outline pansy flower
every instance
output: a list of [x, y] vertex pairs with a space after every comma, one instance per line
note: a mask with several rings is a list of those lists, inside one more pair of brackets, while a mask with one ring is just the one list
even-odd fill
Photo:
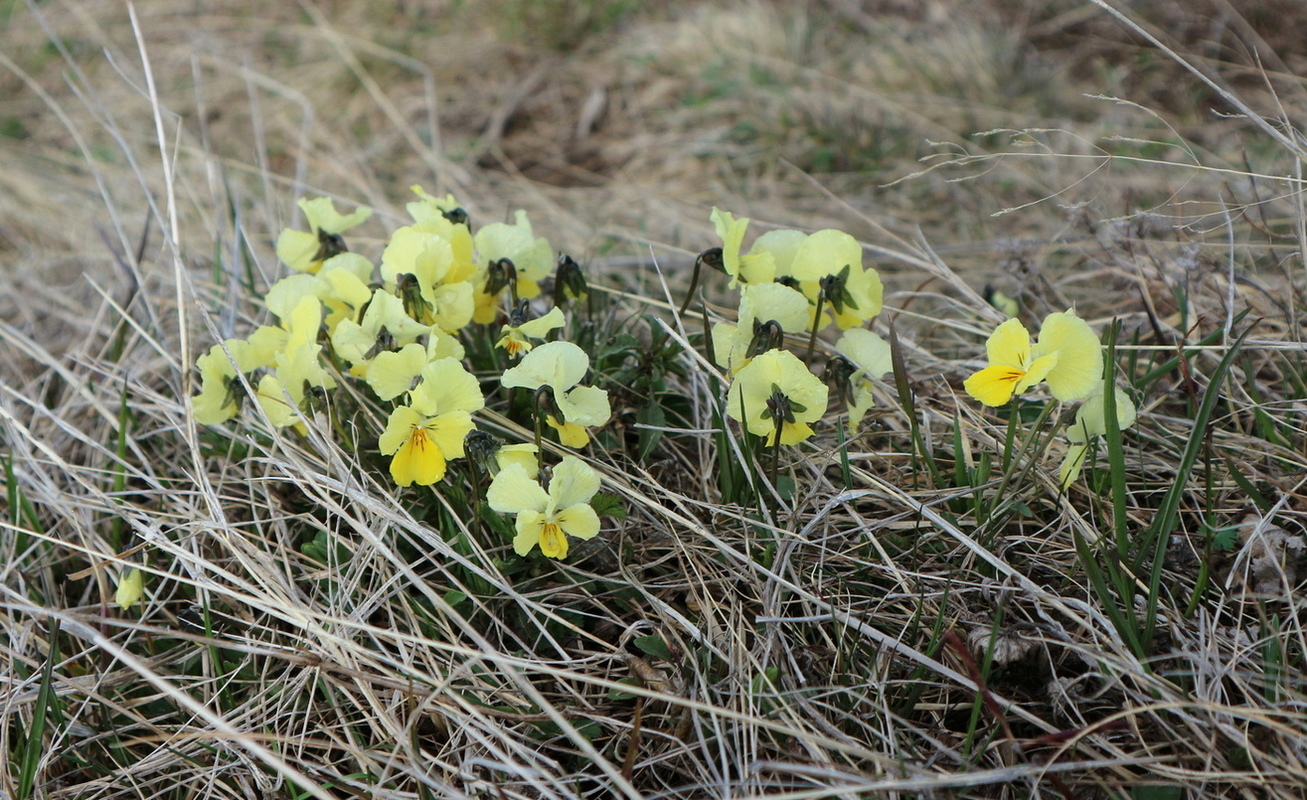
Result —
[[[1101, 386], [1079, 407], [1074, 423], [1066, 430], [1067, 438], [1071, 443], [1059, 472], [1060, 485], [1065, 489], [1079, 476], [1088, 453], [1091, 441], [1096, 437], [1104, 435], [1107, 429], [1104, 395]], [[1128, 394], [1119, 387], [1114, 387], [1115, 407], [1118, 430], [1125, 430], [1134, 425], [1137, 418], [1137, 410]]]
[[503, 328], [495, 346], [503, 349], [514, 358], [524, 355], [534, 349], [530, 339], [543, 339], [550, 331], [563, 327], [566, 323], [565, 315], [561, 308], [555, 307], [542, 317], [526, 320], [522, 319], [529, 311], [524, 304], [511, 315], [508, 323]]
[[[234, 417], [240, 410], [245, 391], [237, 374], [252, 370], [259, 366], [251, 356], [249, 344], [244, 340], [228, 339], [223, 345], [215, 344], [195, 361], [201, 376], [201, 391], [192, 398], [192, 409], [197, 423], [208, 425], [217, 425]], [[224, 344], [231, 355], [224, 351]]]
[[735, 218], [731, 213], [722, 211], [714, 207], [710, 217], [722, 242], [722, 267], [730, 277], [729, 288], [734, 289], [742, 283], [750, 284], [771, 282], [775, 274], [775, 266], [771, 253], [764, 251], [741, 255], [742, 244], [749, 222], [748, 218]]
[[845, 398], [848, 405], [849, 427], [854, 429], [874, 402], [872, 379], [878, 379], [893, 370], [890, 345], [872, 331], [861, 328], [855, 328], [845, 332], [836, 344], [836, 349], [853, 369], [847, 375], [849, 396]]
[[750, 433], [767, 437], [766, 445], [776, 445], [778, 434], [781, 445], [793, 445], [811, 436], [813, 431], [809, 424], [818, 420], [824, 415], [828, 402], [828, 387], [808, 370], [801, 360], [791, 352], [783, 350], [770, 350], [756, 357], [738, 373], [729, 390], [727, 401], [727, 415], [743, 423]]
[[380, 453], [393, 456], [389, 471], [398, 486], [429, 485], [444, 478], [448, 460], [464, 457], [464, 439], [475, 428], [470, 414], [484, 407], [484, 399], [478, 381], [457, 360], [450, 358], [432, 362], [423, 368], [419, 384], [410, 392], [408, 405], [401, 405], [394, 410], [379, 441]]
[[553, 411], [546, 414], [546, 422], [558, 432], [560, 442], [568, 447], [578, 448], [586, 446], [590, 440], [586, 428], [605, 424], [611, 415], [607, 392], [601, 389], [578, 385], [589, 369], [589, 356], [578, 345], [563, 341], [547, 342], [533, 349], [515, 366], [505, 371], [501, 380], [503, 387], [537, 390], [548, 387]]
[[496, 512], [516, 514], [516, 535], [513, 541], [514, 551], [521, 556], [527, 556], [538, 544], [545, 557], [560, 559], [565, 558], [569, 550], [568, 536], [586, 541], [598, 534], [600, 526], [598, 515], [588, 503], [600, 487], [600, 478], [596, 471], [576, 457], [567, 456], [554, 468], [547, 492], [536, 480], [529, 477], [526, 469], [521, 464], [511, 464], [503, 468], [492, 482], [487, 492], [487, 502]]
[[755, 356], [780, 345], [778, 337], [787, 332], [794, 333], [803, 331], [809, 320], [809, 304], [801, 293], [780, 283], [748, 284], [742, 288], [737, 324], [718, 323], [713, 326], [712, 335], [714, 354], [718, 364], [735, 374]]
[[330, 198], [319, 197], [311, 200], [302, 197], [298, 202], [305, 215], [309, 231], [286, 229], [281, 232], [276, 244], [276, 255], [289, 267], [297, 271], [317, 273], [325, 260], [348, 250], [340, 234], [368, 219], [372, 213], [371, 207], [361, 206], [349, 214], [341, 214], [336, 211]]
[[1009, 319], [997, 327], [986, 343], [989, 365], [966, 380], [963, 386], [972, 397], [989, 406], [1000, 406], [1041, 381], [1046, 381], [1053, 396], [1062, 402], [1086, 398], [1102, 378], [1103, 361], [1099, 340], [1087, 323], [1072, 311], [1051, 313], [1045, 319], [1037, 341], [1032, 345], [1029, 333], [1017, 319]]

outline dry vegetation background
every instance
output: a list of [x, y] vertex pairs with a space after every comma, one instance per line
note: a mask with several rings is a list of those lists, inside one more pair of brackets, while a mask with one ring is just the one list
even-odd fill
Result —
[[[1224, 90], [1224, 95], [1092, 2], [825, 0], [722, 3], [549, 0], [249, 3], [13, 1], [0, 4], [0, 433], [4, 454], [0, 780], [11, 797], [856, 797], [861, 796], [1298, 797], [1307, 785], [1301, 554], [1303, 234], [1300, 125], [1307, 110], [1307, 5], [1289, 0], [1136, 3], [1128, 13]], [[842, 228], [868, 244], [902, 336], [926, 434], [955, 462], [997, 447], [994, 425], [957, 393], [996, 314], [979, 296], [989, 286], [1019, 298], [1030, 319], [1073, 305], [1097, 326], [1118, 315], [1160, 365], [1178, 342], [1261, 319], [1220, 415], [1219, 446], [1186, 495], [1164, 578], [1177, 597], [1164, 607], [1151, 661], [1128, 651], [1080, 574], [1072, 532], [1107, 529], [1108, 501], [1031, 481], [1029, 519], [1004, 519], [1001, 541], [934, 508], [950, 487], [922, 484], [906, 458], [908, 421], [891, 388], [854, 456], [855, 493], [842, 493], [822, 464], [800, 469], [800, 496], [767, 566], [750, 559], [755, 527], [718, 499], [705, 445], [673, 442], [648, 469], [617, 453], [595, 455], [631, 514], [605, 531], [611, 546], [557, 572], [506, 579], [486, 554], [453, 552], [380, 483], [349, 479], [348, 454], [284, 441], [237, 455], [214, 448], [186, 420], [187, 369], [216, 336], [243, 335], [262, 318], [240, 282], [265, 287], [282, 274], [270, 247], [304, 193], [377, 208], [360, 241], [375, 244], [400, 223], [412, 183], [455, 194], [481, 223], [527, 209], [538, 233], [589, 267], [591, 283], [662, 301], [664, 277], [679, 301], [694, 254], [716, 243], [707, 217], [714, 204], [766, 227]], [[1196, 398], [1178, 373], [1150, 386], [1134, 444], [1132, 523], [1145, 527], [1178, 470]], [[1196, 545], [1202, 525], [1282, 533], [1270, 569]], [[951, 648], [947, 629], [1013, 638], [1014, 657], [985, 672], [1001, 707], [975, 699], [974, 648]], [[144, 612], [122, 613], [110, 603], [120, 566], [145, 563], [151, 572]], [[304, 530], [339, 536], [350, 557], [327, 569], [302, 554]], [[485, 582], [475, 609], [441, 605], [456, 573]], [[1202, 561], [1221, 590], [1186, 609]], [[1220, 348], [1191, 359], [1199, 383], [1217, 367]], [[631, 645], [649, 633], [669, 643], [661, 657]]]

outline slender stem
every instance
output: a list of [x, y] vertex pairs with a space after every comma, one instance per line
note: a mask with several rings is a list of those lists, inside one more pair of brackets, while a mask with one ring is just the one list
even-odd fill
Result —
[[482, 530], [481, 513], [481, 499], [480, 474], [475, 457], [468, 457], [467, 462], [469, 467], [471, 494], [474, 522], [473, 530], [475, 535], [479, 536]]
[[693, 298], [699, 282], [702, 258], [696, 258], [694, 263], [692, 275], [691, 283], [681, 307], [679, 309], [677, 315], [679, 317], [685, 314]]
[[821, 317], [824, 292], [819, 292], [814, 313], [814, 319], [809, 341], [806, 355], [804, 361], [806, 365], [810, 365], [812, 356], [815, 348], [815, 344], [821, 324]]
[[781, 435], [784, 423], [784, 419], [776, 418], [775, 439], [772, 450], [771, 479], [772, 486], [779, 496], [780, 493], [778, 482], [778, 476], [779, 454], [781, 447]]

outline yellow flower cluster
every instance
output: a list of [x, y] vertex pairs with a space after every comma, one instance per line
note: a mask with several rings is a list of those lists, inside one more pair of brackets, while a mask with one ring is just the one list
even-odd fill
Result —
[[[535, 344], [568, 322], [561, 307], [533, 319], [531, 305], [555, 261], [549, 241], [535, 235], [525, 212], [516, 212], [514, 223], [492, 223], [473, 231], [467, 213], [452, 197], [436, 198], [415, 185], [416, 200], [406, 206], [413, 221], [390, 234], [377, 262], [350, 250], [344, 235], [372, 215], [367, 207], [342, 215], [327, 198], [300, 199], [308, 230], [283, 230], [276, 243], [277, 255], [293, 273], [271, 287], [264, 301], [277, 322], [257, 329], [246, 339], [227, 339], [197, 359], [202, 387], [191, 403], [197, 423], [215, 425], [236, 417], [251, 392], [269, 424], [305, 431], [316, 415], [332, 415], [333, 391], [343, 379], [364, 387], [390, 415], [378, 440], [379, 454], [390, 457], [390, 475], [398, 486], [431, 485], [446, 477], [448, 461], [466, 456], [465, 440], [476, 429], [473, 415], [486, 405], [481, 382], [465, 365], [465, 330], [471, 323], [488, 324], [504, 319], [495, 344], [516, 365], [502, 374], [501, 386], [533, 388], [564, 446], [579, 448], [590, 442], [587, 429], [606, 423], [611, 414], [606, 391], [581, 384], [591, 365], [583, 349], [564, 341]], [[553, 479], [570, 503], [552, 518], [549, 511], [536, 538], [546, 555], [562, 558], [568, 548], [560, 532], [591, 537], [599, 528], [579, 509], [599, 485], [598, 474], [578, 459], [568, 458]], [[507, 445], [499, 453], [496, 481], [511, 480], [515, 491], [534, 481], [540, 467], [536, 445]], [[585, 295], [584, 281], [574, 260], [562, 259], [569, 272], [560, 278], [566, 300]], [[521, 501], [492, 500], [499, 510], [526, 513]], [[525, 539], [519, 537], [516, 548], [525, 555]], [[503, 488], [492, 490], [492, 498], [502, 498]]]
[[729, 287], [740, 289], [740, 303], [735, 324], [720, 322], [713, 326], [711, 336], [715, 360], [734, 378], [727, 399], [727, 413], [754, 434], [765, 436], [768, 445], [796, 443], [812, 435], [811, 423], [823, 417], [828, 405], [828, 389], [794, 353], [781, 349], [786, 336], [807, 334], [811, 347], [820, 332], [832, 324], [844, 334], [834, 348], [838, 354], [826, 374], [849, 406], [851, 426], [856, 426], [871, 404], [871, 380], [890, 371], [888, 344], [865, 326], [881, 312], [883, 287], [877, 271], [863, 266], [862, 246], [848, 233], [831, 229], [808, 234], [795, 230], [772, 230], [758, 237], [747, 252], [741, 252], [749, 221], [714, 208], [711, 219], [722, 242], [719, 254], [712, 250], [700, 256], [702, 262], [717, 265], [730, 277]]

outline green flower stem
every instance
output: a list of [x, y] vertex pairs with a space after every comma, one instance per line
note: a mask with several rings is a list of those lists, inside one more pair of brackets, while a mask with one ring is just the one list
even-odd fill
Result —
[[813, 324], [810, 335], [807, 351], [804, 360], [805, 365], [810, 365], [821, 323], [821, 316], [824, 297], [824, 291], [818, 294], [814, 316]]
[[693, 267], [691, 282], [684, 300], [677, 313], [678, 317], [684, 316], [693, 298], [699, 282], [702, 262], [702, 257], [695, 259]]

